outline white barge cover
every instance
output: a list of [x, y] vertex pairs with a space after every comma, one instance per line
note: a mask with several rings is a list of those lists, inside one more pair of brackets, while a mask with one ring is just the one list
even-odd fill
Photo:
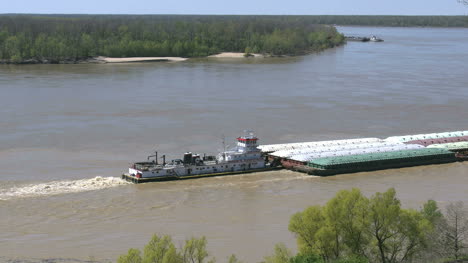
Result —
[[394, 141], [401, 142], [407, 142], [417, 140], [433, 139], [446, 138], [455, 137], [468, 136], [468, 131], [454, 131], [452, 132], [433, 133], [425, 134], [408, 135], [400, 136], [395, 136], [389, 137], [384, 141], [391, 142], [396, 142]]
[[338, 146], [333, 146], [309, 148], [303, 148], [291, 150], [283, 150], [270, 153], [269, 155], [282, 158], [288, 158], [295, 155], [306, 154], [318, 153], [323, 152], [333, 152], [349, 150], [360, 149], [372, 148], [383, 147], [392, 147], [402, 145], [406, 145], [401, 142], [372, 142], [374, 143], [351, 144], [342, 145]]
[[261, 145], [257, 147], [263, 151], [261, 152], [273, 152], [283, 150], [292, 150], [304, 148], [328, 147], [337, 146], [359, 144], [368, 143], [381, 142], [384, 140], [377, 138], [361, 138], [357, 139], [336, 140], [324, 141], [305, 142], [293, 143], [279, 144]]
[[421, 149], [425, 148], [424, 146], [415, 144], [403, 144], [395, 146], [387, 147], [376, 147], [372, 148], [358, 149], [342, 151], [329, 152], [325, 152], [306, 154], [300, 154], [292, 156], [289, 159], [302, 162], [309, 162], [317, 158], [330, 157], [346, 156], [372, 153], [383, 152], [388, 152], [406, 150], [410, 150]]

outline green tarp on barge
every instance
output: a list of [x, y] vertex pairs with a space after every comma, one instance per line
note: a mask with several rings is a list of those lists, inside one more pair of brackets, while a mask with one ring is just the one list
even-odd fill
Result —
[[336, 174], [378, 170], [394, 168], [414, 166], [430, 164], [446, 163], [458, 161], [457, 160], [454, 153], [446, 149], [430, 148], [423, 148], [425, 149], [409, 150], [405, 150], [390, 152], [384, 152], [335, 157], [318, 158], [308, 163], [308, 167], [315, 168], [313, 174], [322, 175], [329, 175]]

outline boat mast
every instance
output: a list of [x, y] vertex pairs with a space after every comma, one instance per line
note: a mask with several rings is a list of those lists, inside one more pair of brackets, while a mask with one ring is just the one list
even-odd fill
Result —
[[224, 134], [222, 134], [222, 140], [223, 148], [223, 152], [222, 157], [223, 155], [223, 161], [227, 160], [226, 159], [225, 151], [226, 152], [225, 138]]
[[155, 151], [155, 155], [151, 155], [147, 157], [148, 162], [150, 158], [151, 157], [155, 157], [155, 163], [157, 166], [158, 162], [158, 153], [159, 152]]

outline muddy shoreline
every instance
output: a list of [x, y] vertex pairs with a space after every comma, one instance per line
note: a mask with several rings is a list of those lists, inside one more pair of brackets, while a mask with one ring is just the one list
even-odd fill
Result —
[[[11, 64], [15, 65], [28, 64], [95, 64], [118, 63], [131, 63], [154, 62], [180, 62], [188, 60], [190, 58], [176, 57], [136, 57], [118, 58], [110, 57], [99, 56], [95, 57], [75, 58], [56, 59], [38, 58], [27, 59], [20, 61], [0, 60], [0, 64]], [[259, 54], [251, 54], [245, 55], [245, 53], [235, 52], [224, 52], [217, 54], [208, 56], [208, 58], [245, 58], [249, 57], [260, 58], [266, 57], [265, 55]]]

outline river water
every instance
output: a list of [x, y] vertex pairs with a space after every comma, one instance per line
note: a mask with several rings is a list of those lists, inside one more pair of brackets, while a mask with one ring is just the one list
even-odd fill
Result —
[[287, 229], [290, 215], [311, 205], [323, 204], [339, 190], [359, 187], [367, 196], [394, 186], [404, 206], [416, 208], [430, 198], [443, 205], [451, 201], [468, 201], [468, 163], [457, 163], [343, 175], [323, 178], [287, 171], [279, 171], [192, 180], [132, 185], [115, 178], [127, 169], [129, 162], [143, 160], [155, 150], [177, 159], [185, 151], [215, 153], [221, 149], [222, 135], [231, 142], [246, 129], [253, 129], [263, 143], [272, 143], [387, 136], [468, 129], [468, 66], [468, 29], [353, 27], [338, 27], [345, 35], [368, 36], [375, 33], [386, 41], [381, 43], [350, 42], [344, 46], [304, 57], [253, 59], [196, 59], [175, 63], [163, 63], [0, 66], [0, 259], [60, 258], [114, 260], [132, 247], [142, 248], [154, 233], [171, 235], [177, 246], [182, 246], [184, 239], [206, 235], [210, 253], [223, 263], [232, 252], [245, 262], [257, 262], [271, 252], [275, 243], [283, 242], [292, 249], [296, 248], [294, 236]]

